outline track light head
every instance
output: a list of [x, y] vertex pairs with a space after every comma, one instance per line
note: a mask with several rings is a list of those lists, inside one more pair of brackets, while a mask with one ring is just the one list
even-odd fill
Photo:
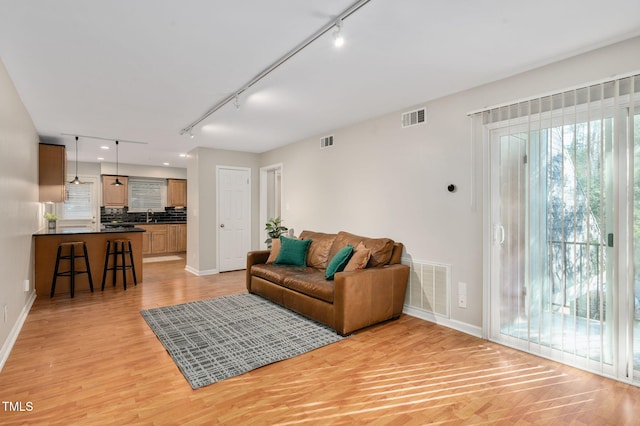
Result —
[[339, 47], [343, 46], [345, 41], [344, 38], [341, 33], [342, 27], [342, 20], [338, 20], [335, 25], [336, 29], [333, 33], [334, 45], [335, 47]]

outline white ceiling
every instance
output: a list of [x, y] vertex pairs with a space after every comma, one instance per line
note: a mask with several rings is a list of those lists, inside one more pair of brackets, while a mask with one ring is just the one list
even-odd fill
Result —
[[[324, 135], [332, 130], [515, 74], [640, 34], [640, 0], [395, 0], [372, 0], [344, 21], [345, 46], [334, 48], [330, 31], [240, 96], [240, 109], [229, 103], [194, 129], [194, 139], [179, 135], [182, 130], [222, 99], [238, 90], [258, 73], [331, 21], [356, 0], [91, 0], [0, 0], [0, 55], [42, 139], [67, 144], [70, 160], [75, 159], [74, 138], [63, 133], [142, 142], [147, 144], [120, 144], [120, 163], [186, 166], [181, 155], [198, 146], [260, 153], [308, 137]], [[114, 142], [106, 142], [111, 151], [99, 150], [104, 141], [80, 138], [79, 161], [115, 161]]]

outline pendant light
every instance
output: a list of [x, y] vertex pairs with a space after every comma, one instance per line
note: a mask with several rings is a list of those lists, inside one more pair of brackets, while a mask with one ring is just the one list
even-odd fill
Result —
[[75, 178], [71, 181], [68, 183], [73, 184], [82, 184], [82, 183], [78, 177], [78, 136], [76, 136], [75, 139], [75, 170], [76, 168]]
[[115, 142], [116, 148], [116, 179], [115, 181], [111, 183], [111, 185], [116, 186], [122, 186], [123, 184], [119, 179], [118, 159], [118, 147], [119, 143], [117, 139]]

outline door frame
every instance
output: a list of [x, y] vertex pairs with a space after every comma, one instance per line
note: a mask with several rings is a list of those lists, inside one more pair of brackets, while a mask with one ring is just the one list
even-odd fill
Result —
[[260, 248], [265, 249], [268, 247], [264, 241], [268, 238], [266, 230], [262, 229], [262, 224], [266, 224], [267, 220], [269, 219], [267, 210], [268, 206], [268, 193], [267, 182], [268, 172], [275, 170], [280, 170], [280, 211], [282, 217], [284, 202], [283, 179], [284, 181], [283, 163], [277, 163], [260, 168], [260, 210], [259, 217], [261, 226], [260, 235]]
[[251, 246], [252, 224], [252, 208], [251, 204], [252, 192], [252, 169], [248, 167], [228, 166], [220, 165], [216, 165], [216, 233], [217, 268], [218, 272], [224, 272], [221, 267], [221, 259], [222, 255], [221, 251], [220, 224], [220, 204], [221, 200], [220, 195], [220, 180], [219, 178], [221, 170], [239, 170], [248, 172], [249, 184], [249, 194], [247, 207], [249, 215], [248, 226], [248, 239], [247, 250], [250, 250]]

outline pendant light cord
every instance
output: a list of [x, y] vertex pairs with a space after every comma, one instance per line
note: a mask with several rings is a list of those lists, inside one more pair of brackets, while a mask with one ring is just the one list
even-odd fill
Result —
[[75, 155], [75, 170], [75, 178], [78, 179], [78, 136], [75, 137], [75, 141], [76, 147], [75, 145], [76, 150]]
[[119, 143], [117, 139], [115, 142], [116, 146], [116, 181], [120, 180], [119, 179], [119, 151], [118, 147]]

